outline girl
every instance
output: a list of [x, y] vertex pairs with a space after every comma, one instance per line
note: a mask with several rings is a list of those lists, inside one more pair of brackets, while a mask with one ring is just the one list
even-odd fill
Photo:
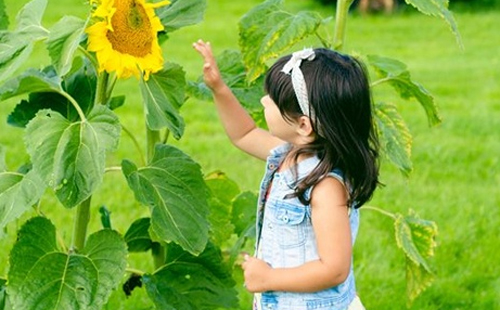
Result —
[[261, 99], [269, 131], [258, 128], [222, 79], [209, 44], [200, 40], [192, 45], [204, 58], [203, 74], [206, 85], [211, 89], [220, 118], [228, 136], [235, 146], [255, 157], [267, 161], [266, 171], [261, 184], [257, 217], [256, 257], [245, 256], [243, 266], [246, 290], [254, 293], [254, 309], [293, 310], [317, 309], [344, 310], [364, 309], [356, 295], [352, 264], [352, 246], [357, 233], [359, 221], [358, 208], [370, 199], [378, 183], [377, 140], [373, 126], [369, 83], [363, 65], [355, 59], [327, 49], [307, 49], [279, 59], [268, 71], [265, 81], [266, 95]]

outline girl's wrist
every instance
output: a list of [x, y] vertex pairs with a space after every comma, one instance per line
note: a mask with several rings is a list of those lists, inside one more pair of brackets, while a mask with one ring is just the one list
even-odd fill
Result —
[[221, 82], [214, 86], [210, 88], [212, 92], [215, 96], [224, 94], [225, 93], [229, 91], [230, 93], [230, 90], [228, 86], [223, 82], [221, 80]]

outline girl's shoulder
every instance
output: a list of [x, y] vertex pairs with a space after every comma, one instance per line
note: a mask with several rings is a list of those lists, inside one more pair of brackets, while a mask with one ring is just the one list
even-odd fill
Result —
[[350, 193], [349, 187], [346, 183], [344, 178], [344, 174], [341, 169], [335, 168], [325, 175], [318, 180], [315, 184], [311, 186], [306, 190], [305, 195], [306, 199], [310, 201], [312, 197], [312, 192], [325, 192], [321, 195], [331, 196], [330, 195], [338, 196], [339, 194], [342, 196], [347, 195], [348, 198]]

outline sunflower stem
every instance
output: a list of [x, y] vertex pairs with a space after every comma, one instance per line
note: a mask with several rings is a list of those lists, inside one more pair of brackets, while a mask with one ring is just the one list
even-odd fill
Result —
[[144, 272], [144, 271], [134, 268], [128, 267], [124, 270], [127, 272], [132, 274], [136, 274], [142, 276], [147, 272]]
[[377, 207], [371, 206], [363, 206], [362, 210], [370, 210], [378, 212], [393, 219], [394, 220], [396, 219], [396, 215], [394, 214]]
[[[160, 131], [152, 130], [146, 125], [147, 145], [147, 161], [149, 164], [152, 160], [154, 155], [154, 148], [157, 143], [161, 142], [161, 138]], [[166, 260], [166, 248], [158, 243], [154, 243], [152, 250], [152, 255], [155, 268], [157, 269], [161, 267], [165, 264]]]
[[340, 51], [344, 45], [346, 30], [348, 10], [353, 1], [354, 0], [337, 0], [336, 12], [335, 23], [334, 35], [333, 44], [333, 48], [338, 51]]
[[83, 47], [82, 46], [78, 46], [78, 50], [87, 57], [94, 67], [95, 71], [97, 72], [99, 68], [99, 65], [95, 57], [87, 50]]
[[370, 87], [374, 87], [388, 81], [392, 80], [394, 78], [388, 77], [387, 78], [383, 78], [373, 82], [370, 85]]
[[97, 87], [95, 102], [96, 105], [100, 104], [104, 105], [107, 103], [109, 95], [108, 89], [109, 73], [105, 71], [103, 71], [99, 76], [98, 80]]
[[[77, 209], [73, 234], [72, 247], [74, 249], [80, 250], [84, 248], [86, 239], [87, 231], [88, 226], [90, 218], [90, 208], [92, 195], [77, 207]], [[107, 86], [109, 78], [109, 74], [105, 71], [99, 75], [96, 94], [95, 103], [100, 104], [104, 104], [108, 101], [107, 94]], [[74, 106], [83, 121], [86, 121], [85, 115], [81, 109], [78, 104], [70, 95], [63, 91], [67, 95], [66, 97]]]
[[86, 122], [86, 118], [85, 114], [75, 99], [68, 93], [64, 91], [59, 91], [59, 95], [60, 94], [66, 98], [73, 106], [77, 112], [82, 122]]
[[146, 129], [147, 143], [147, 154], [146, 152], [147, 159], [147, 163], [150, 163], [153, 158], [154, 154], [155, 145], [161, 141], [160, 131], [152, 130], [148, 128]]
[[77, 207], [77, 209], [74, 228], [72, 242], [72, 249], [81, 250], [84, 248], [85, 244], [87, 229], [90, 217], [90, 213], [91, 195]]
[[164, 137], [162, 142], [164, 143], [162, 144], [166, 144], [169, 138], [170, 134], [170, 130], [167, 129], [165, 132]]
[[158, 269], [165, 265], [166, 259], [166, 248], [159, 243], [155, 242], [152, 246], [152, 253], [155, 269]]
[[144, 156], [143, 151], [138, 141], [131, 131], [129, 130], [122, 124], [121, 127], [124, 132], [129, 136], [138, 152], [141, 160], [142, 165], [146, 165], [146, 160]]

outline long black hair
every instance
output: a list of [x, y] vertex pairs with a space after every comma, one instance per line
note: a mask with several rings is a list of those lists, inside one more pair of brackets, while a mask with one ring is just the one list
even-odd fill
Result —
[[[372, 101], [367, 71], [363, 63], [356, 58], [323, 48], [314, 49], [315, 57], [312, 61], [303, 60], [300, 67], [306, 83], [310, 107], [311, 123], [316, 136], [315, 141], [296, 150], [293, 156], [295, 163], [301, 154], [317, 155], [321, 161], [310, 174], [298, 183], [294, 195], [304, 203], [310, 203], [304, 199], [304, 192], [319, 181], [335, 168], [339, 168], [343, 173], [350, 191], [349, 204], [357, 208], [361, 206], [371, 198], [378, 183], [378, 140], [374, 126]], [[293, 120], [303, 115], [297, 100], [293, 87], [290, 75], [281, 72], [285, 63], [290, 59], [290, 55], [281, 58], [270, 68], [266, 76], [264, 86], [266, 92], [277, 105], [283, 117], [288, 120]]]

